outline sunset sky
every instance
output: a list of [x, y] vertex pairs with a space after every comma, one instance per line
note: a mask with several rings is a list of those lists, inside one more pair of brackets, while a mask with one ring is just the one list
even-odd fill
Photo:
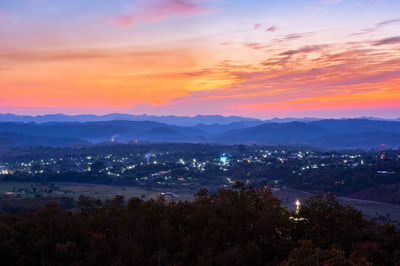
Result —
[[213, 114], [238, 115], [261, 118], [284, 117], [348, 117], [371, 116], [389, 118], [400, 117], [400, 0], [0, 0], [0, 113], [33, 114], [57, 113], [76, 114], [89, 113], [100, 114], [116, 112], [133, 114], [180, 115]]

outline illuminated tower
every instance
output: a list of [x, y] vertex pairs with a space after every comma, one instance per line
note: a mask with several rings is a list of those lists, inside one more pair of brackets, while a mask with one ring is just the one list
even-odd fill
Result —
[[298, 198], [295, 203], [296, 205], [296, 215], [298, 215], [300, 210], [301, 203], [300, 202]]

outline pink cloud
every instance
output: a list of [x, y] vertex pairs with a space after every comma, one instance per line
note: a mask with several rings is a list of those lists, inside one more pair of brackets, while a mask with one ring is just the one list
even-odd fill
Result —
[[279, 42], [277, 43], [283, 42], [296, 40], [312, 36], [316, 34], [316, 32], [306, 32], [304, 33], [298, 33], [288, 34], [288, 35], [272, 40], [275, 42]]
[[280, 55], [292, 56], [293, 55], [301, 53], [307, 53], [319, 51], [329, 46], [325, 45], [310, 45], [308, 46], [302, 47], [298, 49], [293, 50], [289, 50], [281, 53]]
[[256, 50], [263, 49], [270, 47], [271, 46], [267, 44], [257, 43], [251, 43], [247, 42], [243, 44], [244, 46], [245, 47]]
[[223, 46], [227, 46], [232, 45], [234, 44], [231, 42], [224, 42], [219, 45]]
[[119, 15], [111, 19], [111, 22], [117, 25], [122, 26], [132, 26], [140, 22], [153, 22], [158, 21], [172, 17], [180, 16], [199, 15], [205, 14], [209, 13], [213, 11], [212, 7], [200, 4], [200, 3], [205, 1], [195, 0], [139, 0], [139, 6], [135, 8], [135, 12]]
[[261, 23], [257, 23], [253, 25], [253, 29], [256, 30], [261, 28], [262, 26], [262, 24]]
[[116, 17], [112, 20], [113, 23], [120, 26], [131, 26], [136, 24], [137, 20], [135, 15], [131, 14], [127, 14], [125, 15], [120, 15]]
[[275, 32], [277, 29], [277, 27], [273, 26], [270, 27], [265, 30], [268, 32]]

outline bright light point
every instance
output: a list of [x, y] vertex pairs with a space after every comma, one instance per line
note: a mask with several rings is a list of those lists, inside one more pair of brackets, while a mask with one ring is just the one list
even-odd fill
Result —
[[219, 159], [221, 164], [225, 165], [229, 163], [229, 159], [226, 154], [222, 154]]
[[297, 199], [295, 203], [297, 205], [295, 206], [300, 206], [301, 204], [299, 200]]

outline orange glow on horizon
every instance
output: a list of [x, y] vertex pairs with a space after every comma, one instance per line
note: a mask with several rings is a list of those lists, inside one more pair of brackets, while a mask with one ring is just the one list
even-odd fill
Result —
[[[303, 11], [317, 17], [311, 22], [303, 18], [304, 26], [293, 19], [280, 24], [283, 12], [264, 22], [252, 21], [256, 19], [265, 19], [264, 13], [253, 17], [244, 17], [239, 23], [234, 15], [226, 17], [226, 22], [221, 22], [224, 14], [214, 1], [184, 1], [180, 2], [155, 0], [151, 2], [139, 1], [136, 9], [104, 4], [108, 8], [97, 10], [99, 15], [87, 16], [87, 10], [76, 10], [70, 16], [77, 18], [76, 22], [63, 15], [64, 9], [54, 1], [27, 1], [27, 10], [37, 12], [29, 16], [11, 12], [14, 6], [0, 11], [1, 20], [0, 27], [0, 112], [34, 113], [55, 112], [78, 113], [82, 112], [101, 113], [113, 111], [135, 113], [190, 115], [203, 114], [241, 115], [264, 117], [295, 115], [299, 112], [310, 115], [319, 110], [327, 110], [333, 116], [342, 110], [368, 110], [372, 113], [380, 110], [387, 116], [395, 117], [400, 107], [400, 40], [398, 36], [400, 22], [383, 13], [373, 21], [366, 20], [356, 25], [349, 23], [354, 20], [352, 12], [343, 14], [344, 22], [324, 18], [321, 14], [328, 16], [336, 3], [327, 4], [319, 12], [307, 9]], [[60, 21], [50, 21], [41, 8], [48, 5], [61, 13]], [[367, 10], [373, 7], [361, 5]], [[293, 9], [291, 15], [298, 17]], [[225, 5], [235, 5], [230, 2]]]

